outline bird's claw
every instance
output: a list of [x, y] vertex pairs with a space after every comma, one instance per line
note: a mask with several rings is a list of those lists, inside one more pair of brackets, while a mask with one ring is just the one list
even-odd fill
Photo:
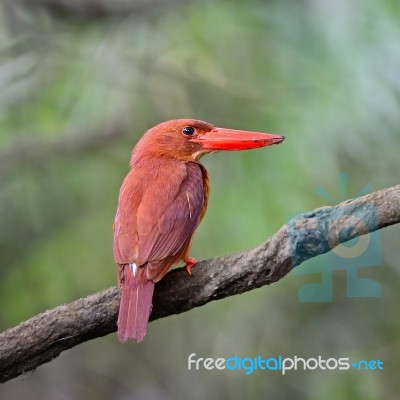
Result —
[[192, 276], [192, 274], [191, 270], [193, 267], [197, 262], [197, 260], [191, 257], [188, 258], [184, 260], [186, 264], [186, 270], [189, 275]]

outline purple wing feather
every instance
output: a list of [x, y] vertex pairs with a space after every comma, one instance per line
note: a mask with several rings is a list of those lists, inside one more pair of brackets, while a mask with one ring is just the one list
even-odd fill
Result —
[[117, 263], [122, 264], [135, 263], [139, 266], [146, 264], [149, 266], [147, 273], [148, 279], [160, 279], [173, 263], [177, 262], [183, 255], [200, 220], [204, 202], [203, 175], [201, 167], [195, 163], [183, 163], [172, 160], [162, 160], [162, 165], [151, 165], [153, 173], [149, 173], [148, 168], [145, 177], [139, 165], [131, 171], [121, 189], [119, 205], [115, 222], [114, 247], [114, 254]]

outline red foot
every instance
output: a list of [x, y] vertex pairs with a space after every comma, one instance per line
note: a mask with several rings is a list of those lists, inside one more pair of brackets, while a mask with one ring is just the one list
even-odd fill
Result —
[[189, 258], [184, 259], [184, 261], [186, 264], [186, 270], [188, 274], [192, 276], [191, 270], [193, 267], [197, 262], [197, 260], [191, 257], [187, 257]]

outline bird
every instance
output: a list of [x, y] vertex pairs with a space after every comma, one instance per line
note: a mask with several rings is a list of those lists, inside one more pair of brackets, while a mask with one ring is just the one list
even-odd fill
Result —
[[114, 224], [113, 250], [121, 296], [117, 325], [118, 329], [118, 337], [121, 342], [132, 340], [138, 342], [142, 341], [145, 335], [152, 306], [152, 300], [155, 284], [160, 281], [173, 265], [183, 261], [189, 274], [197, 261], [189, 255], [194, 233], [206, 213], [210, 189], [209, 178], [206, 168], [198, 161], [203, 155], [224, 150], [241, 150], [252, 149], [281, 143], [286, 137], [279, 135], [214, 127], [211, 123], [193, 119], [177, 119], [160, 123], [146, 132], [137, 143], [132, 152], [129, 172], [123, 181], [120, 190]]

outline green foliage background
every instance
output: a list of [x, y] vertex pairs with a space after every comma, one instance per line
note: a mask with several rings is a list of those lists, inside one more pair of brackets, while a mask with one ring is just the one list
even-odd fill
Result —
[[[208, 213], [196, 236], [192, 253], [198, 260], [247, 248], [261, 243], [287, 220], [288, 214], [333, 204], [315, 191], [320, 185], [338, 201], [342, 200], [339, 184], [339, 173], [348, 173], [347, 197], [353, 197], [367, 182], [377, 189], [399, 184], [400, 112], [400, 8], [396, 0], [314, 1], [219, 1], [158, 3], [141, 11], [106, 17], [48, 14], [40, 3], [5, 2], [1, 9], [0, 46], [0, 328], [5, 329], [42, 311], [116, 284], [112, 250], [112, 225], [119, 187], [127, 171], [131, 149], [145, 130], [163, 120], [193, 116], [221, 126], [279, 133], [287, 138], [282, 146], [239, 153], [222, 153], [202, 159], [211, 175], [212, 191]], [[213, 303], [187, 313], [151, 323], [144, 343], [119, 345], [115, 335], [91, 341], [61, 355], [57, 360], [0, 388], [0, 399], [201, 399], [205, 398], [344, 399], [397, 399], [399, 394], [400, 324], [398, 316], [399, 226], [381, 230], [383, 265], [363, 269], [359, 275], [378, 281], [383, 289], [381, 298], [347, 298], [345, 271], [334, 273], [334, 301], [330, 303], [302, 303], [297, 300], [298, 290], [306, 283], [318, 281], [318, 275], [291, 274], [277, 284]], [[294, 371], [282, 377], [279, 372], [258, 371], [247, 377], [243, 371], [187, 371], [187, 356], [193, 352], [200, 357], [260, 356], [347, 357], [384, 360], [384, 371]], [[326, 259], [322, 256], [313, 261], [323, 266]]]

